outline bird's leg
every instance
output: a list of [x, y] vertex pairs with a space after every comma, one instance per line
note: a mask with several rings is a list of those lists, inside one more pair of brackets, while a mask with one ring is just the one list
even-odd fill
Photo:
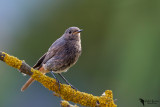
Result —
[[53, 76], [56, 80], [56, 82], [57, 82], [59, 86], [59, 91], [60, 89], [60, 83], [61, 83], [54, 74], [53, 71], [50, 71]]
[[77, 90], [77, 88], [76, 88], [67, 81], [69, 80], [65, 79], [65, 77], [60, 73], [57, 74], [60, 75], [63, 80], [74, 89]]

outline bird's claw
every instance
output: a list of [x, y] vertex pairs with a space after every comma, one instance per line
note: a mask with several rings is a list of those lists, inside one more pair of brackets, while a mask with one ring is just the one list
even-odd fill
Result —
[[73, 86], [74, 85], [68, 84], [72, 87], [71, 88], [77, 91], [78, 89]]
[[61, 82], [57, 79], [56, 78], [57, 85], [58, 83], [58, 85], [60, 91], [60, 86]]

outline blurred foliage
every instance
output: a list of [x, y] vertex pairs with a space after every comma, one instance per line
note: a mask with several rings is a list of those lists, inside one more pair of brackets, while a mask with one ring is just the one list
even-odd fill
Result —
[[[123, 0], [119, 1], [115, 0], [103, 0], [99, 1], [95, 0], [81, 0], [77, 1], [73, 0], [26, 0], [0, 0], [0, 50], [6, 52], [26, 61], [29, 64], [33, 66], [40, 56], [44, 54], [53, 42], [62, 35], [67, 28], [71, 26], [76, 26], [84, 30], [81, 35], [83, 52], [77, 64], [66, 73], [63, 74], [71, 83], [81, 91], [83, 91], [97, 95], [101, 95], [104, 90], [109, 89], [113, 91], [114, 97], [117, 101], [117, 105], [121, 107], [140, 107], [143, 105], [139, 102], [139, 98], [148, 99], [160, 100], [160, 81], [159, 77], [160, 73], [160, 48], [159, 50], [160, 43], [160, 0]], [[37, 82], [36, 82], [23, 93], [19, 91], [21, 87], [29, 77], [24, 77], [14, 69], [7, 66], [4, 63], [0, 62], [0, 107], [12, 107], [10, 106], [22, 107], [34, 106], [39, 107], [56, 107], [60, 105], [60, 98], [53, 96], [51, 91], [49, 91]], [[146, 105], [148, 106], [160, 107], [160, 103], [153, 105]]]

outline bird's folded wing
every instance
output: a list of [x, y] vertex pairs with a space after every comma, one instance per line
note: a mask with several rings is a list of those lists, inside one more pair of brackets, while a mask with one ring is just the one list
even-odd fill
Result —
[[46, 55], [46, 52], [36, 63], [33, 67], [34, 68], [39, 69], [42, 65], [42, 63]]

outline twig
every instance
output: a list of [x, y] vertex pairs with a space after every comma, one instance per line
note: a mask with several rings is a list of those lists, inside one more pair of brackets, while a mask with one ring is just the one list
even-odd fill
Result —
[[62, 100], [64, 101], [61, 101], [60, 105], [61, 103], [61, 107], [78, 107], [80, 106], [70, 104], [68, 101]]
[[106, 90], [102, 96], [94, 96], [91, 94], [86, 93], [78, 91], [77, 91], [73, 89], [68, 85], [64, 84], [60, 84], [60, 89], [59, 91], [59, 86], [56, 82], [56, 80], [52, 78], [42, 74], [42, 73], [37, 70], [36, 70], [32, 68], [27, 64], [23, 61], [13, 56], [11, 56], [4, 52], [0, 52], [0, 60], [4, 61], [8, 65], [17, 69], [21, 72], [30, 76], [42, 84], [43, 84], [44, 87], [48, 88], [48, 89], [53, 91], [59, 96], [63, 99], [67, 101], [72, 101], [72, 102], [80, 104], [84, 106], [99, 107], [118, 107], [114, 103], [112, 92], [111, 90]]

